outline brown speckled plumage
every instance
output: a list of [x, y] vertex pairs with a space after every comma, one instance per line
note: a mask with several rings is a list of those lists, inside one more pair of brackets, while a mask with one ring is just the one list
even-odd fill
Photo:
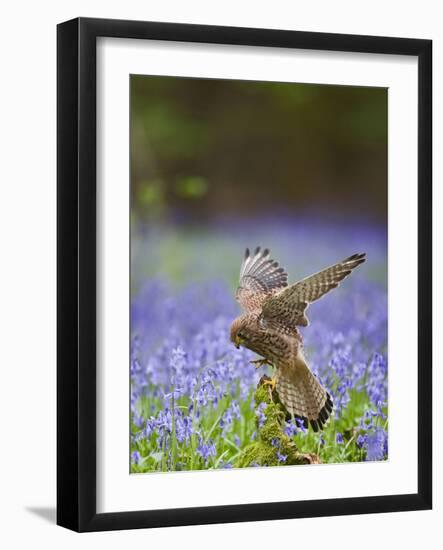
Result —
[[290, 414], [302, 418], [306, 425], [309, 421], [315, 431], [322, 428], [332, 410], [332, 401], [328, 393], [310, 370], [304, 358], [302, 338], [297, 326], [307, 326], [309, 322], [305, 312], [309, 304], [338, 286], [339, 282], [351, 273], [353, 269], [365, 261], [365, 254], [356, 254], [322, 271], [289, 286], [287, 282], [287, 273], [279, 264], [270, 258], [268, 248], [262, 251], [259, 246], [252, 255], [246, 250], [240, 273], [240, 283], [235, 297], [246, 312], [233, 321], [231, 328], [231, 340], [238, 345], [243, 345], [265, 358], [275, 369], [276, 390], [281, 401]]

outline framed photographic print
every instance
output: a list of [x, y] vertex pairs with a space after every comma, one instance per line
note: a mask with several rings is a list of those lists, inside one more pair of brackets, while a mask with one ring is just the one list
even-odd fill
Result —
[[58, 524], [79, 531], [89, 531], [428, 509], [432, 506], [431, 263], [431, 41], [425, 40], [81, 18], [58, 25]]

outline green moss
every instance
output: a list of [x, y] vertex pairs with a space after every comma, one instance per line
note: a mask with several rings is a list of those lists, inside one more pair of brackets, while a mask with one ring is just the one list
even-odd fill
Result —
[[[286, 412], [279, 402], [275, 392], [271, 395], [269, 387], [263, 383], [268, 377], [262, 377], [254, 395], [256, 410], [257, 440], [246, 447], [237, 459], [234, 465], [236, 467], [290, 465], [301, 464], [318, 463], [320, 459], [315, 455], [298, 453], [295, 442], [283, 432]], [[279, 462], [279, 455], [287, 457], [285, 461]], [[264, 423], [263, 416], [259, 414], [260, 409], [264, 415]], [[263, 418], [260, 426], [259, 416]]]

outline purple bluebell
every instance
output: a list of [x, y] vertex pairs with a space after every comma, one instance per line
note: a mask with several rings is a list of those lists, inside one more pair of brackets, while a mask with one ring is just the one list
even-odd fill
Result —
[[298, 433], [297, 427], [295, 422], [291, 420], [292, 421], [288, 422], [285, 423], [284, 432], [287, 436], [292, 437]]
[[216, 454], [216, 448], [214, 443], [211, 439], [209, 442], [203, 442], [203, 440], [200, 440], [200, 442], [197, 448], [197, 453], [206, 463], [210, 457], [214, 457]]
[[387, 452], [387, 434], [384, 429], [378, 428], [372, 432], [367, 435], [366, 447], [367, 449], [366, 460], [370, 461], [374, 461], [383, 460], [385, 457], [385, 449]]
[[260, 403], [255, 412], [256, 415], [258, 419], [259, 428], [261, 428], [264, 424], [266, 420], [266, 417], [264, 411], [266, 408], [266, 404], [264, 403]]
[[297, 417], [295, 419], [297, 426], [298, 430], [299, 430], [304, 433], [308, 433], [306, 432], [308, 431], [303, 420]]
[[287, 458], [287, 455], [281, 454], [278, 450], [277, 452], [277, 459], [280, 464], [280, 462], [282, 463], [286, 462]]

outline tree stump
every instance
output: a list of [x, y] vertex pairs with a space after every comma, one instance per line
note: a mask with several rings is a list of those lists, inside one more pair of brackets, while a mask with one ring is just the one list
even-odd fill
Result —
[[265, 375], [260, 380], [254, 395], [256, 416], [257, 434], [257, 439], [245, 448], [234, 463], [234, 467], [267, 466], [313, 464], [321, 463], [318, 455], [311, 453], [300, 453], [294, 441], [284, 433], [285, 421], [287, 414], [286, 410], [279, 401], [276, 391], [271, 392], [270, 386], [263, 383], [271, 379]]

